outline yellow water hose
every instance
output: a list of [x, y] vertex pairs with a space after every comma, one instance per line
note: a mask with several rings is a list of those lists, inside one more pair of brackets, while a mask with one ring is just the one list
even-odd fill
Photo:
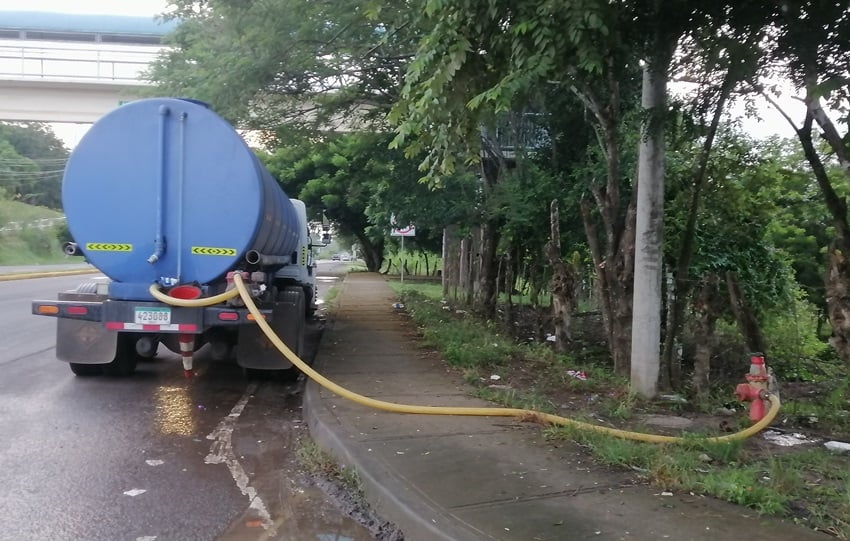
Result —
[[235, 289], [213, 297], [190, 300], [174, 298], [160, 291], [155, 283], [150, 288], [150, 292], [153, 297], [162, 302], [178, 306], [198, 307], [212, 305], [240, 295], [246, 306], [266, 336], [287, 359], [307, 376], [323, 387], [337, 395], [362, 405], [389, 412], [413, 414], [512, 417], [560, 426], [568, 426], [620, 438], [653, 443], [681, 443], [698, 441], [704, 443], [724, 443], [748, 438], [763, 430], [773, 421], [780, 409], [780, 402], [778, 396], [771, 394], [766, 395], [771, 407], [760, 421], [741, 431], [722, 436], [706, 437], [682, 437], [651, 434], [630, 431], [592, 424], [552, 414], [525, 409], [512, 408], [432, 406], [422, 406], [396, 403], [379, 400], [356, 393], [344, 388], [323, 376], [301, 360], [273, 331], [253, 301], [239, 274], [235, 273], [233, 277]]
[[401, 404], [379, 400], [355, 393], [326, 378], [302, 361], [274, 332], [262, 316], [252, 299], [240, 276], [237, 272], [234, 276], [234, 283], [245, 304], [266, 336], [287, 359], [307, 376], [326, 389], [342, 397], [365, 406], [390, 412], [416, 414], [513, 417], [598, 432], [619, 438], [656, 443], [680, 443], [697, 441], [709, 443], [723, 443], [747, 438], [756, 434], [768, 426], [778, 414], [780, 402], [777, 396], [769, 395], [770, 408], [764, 418], [748, 428], [738, 432], [722, 436], [698, 438], [688, 438], [641, 433], [596, 425], [556, 415], [526, 409], [510, 408], [428, 406]]
[[209, 297], [194, 299], [182, 299], [174, 297], [160, 291], [158, 284], [154, 283], [149, 287], [149, 293], [157, 300], [164, 303], [176, 306], [185, 307], [202, 307], [214, 305], [228, 300], [234, 298], [240, 294], [238, 289], [233, 289], [217, 295]]

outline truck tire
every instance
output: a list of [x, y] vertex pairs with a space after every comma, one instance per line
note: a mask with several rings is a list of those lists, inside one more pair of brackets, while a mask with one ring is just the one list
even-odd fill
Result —
[[88, 364], [76, 363], [70, 362], [70, 368], [72, 372], [75, 376], [83, 377], [87, 377], [94, 376], [102, 374], [102, 365], [96, 364]]
[[115, 356], [112, 362], [102, 365], [102, 370], [105, 375], [115, 377], [129, 377], [135, 372], [139, 357], [136, 351], [136, 344], [137, 336], [130, 333], [118, 333], [116, 351]]
[[311, 287], [304, 287], [305, 297], [305, 311], [307, 319], [312, 318], [317, 310], [316, 297], [316, 289]]

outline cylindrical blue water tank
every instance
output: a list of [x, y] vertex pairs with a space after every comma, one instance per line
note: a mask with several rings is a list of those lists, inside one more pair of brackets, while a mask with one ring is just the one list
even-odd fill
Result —
[[70, 232], [88, 260], [114, 281], [131, 283], [209, 283], [233, 268], [249, 250], [283, 257], [295, 252], [301, 231], [296, 213], [289, 199], [239, 135], [227, 122], [203, 105], [193, 101], [168, 98], [138, 100], [118, 107], [95, 123], [70, 155], [63, 179], [62, 200]]

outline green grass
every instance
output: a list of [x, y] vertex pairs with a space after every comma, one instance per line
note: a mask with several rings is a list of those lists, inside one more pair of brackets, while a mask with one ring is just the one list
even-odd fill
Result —
[[15, 201], [0, 199], [0, 227], [4, 226], [9, 222], [30, 222], [38, 219], [47, 218], [57, 218], [63, 215], [61, 212], [43, 207], [34, 206]]
[[311, 474], [316, 475], [342, 485], [354, 495], [362, 495], [361, 481], [356, 471], [338, 462], [333, 456], [319, 448], [317, 444], [310, 439], [304, 438], [299, 443], [296, 453], [297, 460], [302, 467]]
[[[784, 516], [807, 526], [830, 532], [840, 539], [850, 539], [850, 469], [846, 465], [847, 456], [831, 454], [821, 447], [772, 455], [742, 442], [710, 444], [701, 439], [705, 434], [685, 434], [685, 443], [674, 445], [653, 444], [627, 440], [571, 427], [546, 428], [545, 435], [554, 440], [575, 441], [600, 463], [637, 472], [649, 483], [661, 489], [704, 494], [745, 506], [760, 513]], [[447, 364], [460, 368], [466, 381], [474, 387], [473, 394], [506, 406], [558, 413], [559, 407], [549, 396], [584, 397], [583, 404], [570, 414], [595, 425], [601, 416], [617, 426], [635, 426], [634, 416], [662, 406], [665, 413], [676, 414], [695, 405], [663, 404], [644, 402], [628, 392], [628, 382], [614, 374], [608, 366], [585, 359], [580, 362], [568, 355], [557, 355], [546, 345], [517, 344], [502, 335], [497, 328], [441, 300], [442, 290], [439, 284], [389, 282], [400, 297], [424, 341], [442, 354]], [[824, 418], [838, 417], [836, 426], [847, 427], [848, 391], [850, 382], [836, 381], [832, 392], [800, 407]], [[586, 382], [566, 375], [566, 369], [584, 370], [589, 377]], [[501, 379], [490, 381], [489, 374], [499, 374]], [[702, 405], [713, 410], [717, 404]]]
[[[59, 229], [55, 227], [47, 229], [38, 229], [34, 228], [0, 232], [0, 265], [18, 265], [60, 263], [68, 261], [68, 257], [63, 255], [58, 237]], [[29, 205], [15, 201], [0, 200], [0, 228], [7, 226], [10, 222], [29, 223], [40, 219], [62, 217], [61, 213], [50, 209]]]
[[846, 458], [818, 448], [775, 456], [757, 457], [748, 455], [742, 441], [723, 444], [707, 444], [696, 438], [683, 445], [660, 445], [627, 440], [568, 427], [557, 427], [546, 430], [548, 438], [576, 441], [599, 462], [640, 472], [644, 479], [661, 489], [709, 495], [751, 508], [762, 514], [785, 515], [810, 527], [831, 531], [841, 539], [850, 539], [850, 526], [846, 521], [850, 514], [850, 471], [846, 466]]
[[348, 268], [348, 272], [365, 272], [368, 270], [365, 264], [361, 262], [357, 261], [359, 262], [353, 262]]
[[464, 313], [458, 313], [450, 309], [447, 304], [427, 295], [427, 292], [439, 291], [439, 285], [417, 285], [413, 286], [405, 285], [401, 297], [413, 319], [419, 327], [426, 344], [441, 351], [447, 362], [452, 366], [468, 368], [472, 367], [491, 368], [503, 365], [509, 361], [524, 356], [525, 350], [506, 337], [498, 333], [493, 326], [485, 326], [482, 330], [482, 323], [475, 318]]
[[336, 305], [336, 300], [339, 294], [340, 290], [340, 286], [336, 285], [330, 287], [326, 293], [323, 300], [328, 310], [332, 310]]

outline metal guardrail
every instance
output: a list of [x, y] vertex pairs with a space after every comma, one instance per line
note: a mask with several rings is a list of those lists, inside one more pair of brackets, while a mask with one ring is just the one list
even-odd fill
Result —
[[160, 47], [141, 46], [137, 49], [127, 48], [110, 48], [87, 45], [75, 47], [58, 45], [54, 46], [42, 44], [34, 45], [7, 44], [0, 44], [0, 78], [8, 80], [25, 80], [117, 83], [128, 85], [144, 85], [149, 84], [139, 77], [163, 48]]

